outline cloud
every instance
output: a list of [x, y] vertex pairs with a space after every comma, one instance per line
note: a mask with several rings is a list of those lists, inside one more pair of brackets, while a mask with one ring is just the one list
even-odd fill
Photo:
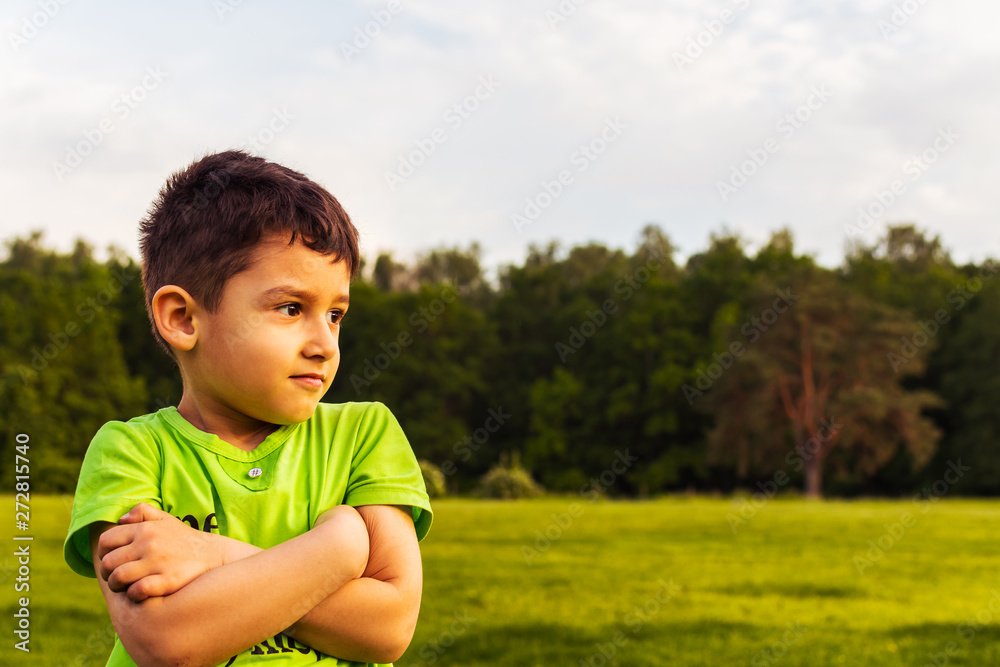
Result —
[[[991, 82], [1000, 54], [990, 28], [1000, 9], [985, 2], [925, 3], [894, 32], [884, 37], [878, 21], [892, 19], [893, 3], [858, 0], [821, 6], [788, 0], [768, 4], [745, 1], [669, 7], [655, 2], [582, 3], [564, 17], [558, 1], [461, 4], [400, 2], [394, 14], [387, 2], [302, 4], [295, 9], [243, 2], [221, 18], [201, 3], [79, 10], [69, 5], [22, 48], [0, 59], [0, 193], [8, 203], [4, 235], [44, 226], [50, 240], [68, 247], [78, 234], [101, 246], [114, 241], [136, 256], [135, 225], [165, 176], [205, 152], [237, 145], [264, 128], [276, 108], [286, 108], [296, 119], [262, 149], [264, 154], [306, 172], [330, 188], [361, 225], [366, 251], [393, 250], [403, 258], [435, 245], [483, 243], [487, 264], [521, 260], [528, 243], [558, 238], [564, 246], [593, 239], [615, 246], [633, 247], [644, 224], [658, 221], [685, 255], [705, 248], [709, 233], [726, 224], [762, 244], [774, 228], [790, 226], [802, 250], [814, 251], [827, 266], [841, 261], [845, 224], [948, 124], [963, 136], [889, 211], [882, 223], [908, 219], [939, 234], [956, 258], [981, 258], [996, 251], [975, 233], [985, 225], [998, 170], [994, 157], [1000, 138], [992, 118], [1000, 92]], [[149, 66], [161, 66], [170, 76], [113, 129], [80, 166], [60, 182], [51, 167], [108, 114], [114, 101], [138, 84]], [[522, 234], [510, 219], [564, 168], [616, 116], [629, 125]], [[770, 137], [781, 145], [735, 195], [722, 202], [716, 185]], [[806, 103], [814, 87], [826, 85], [832, 97], [788, 138], [777, 130], [780, 120]], [[395, 190], [385, 179], [438, 128], [446, 137]], [[476, 92], [484, 75], [501, 83], [456, 125], [446, 115]], [[6, 35], [38, 8], [31, 2], [7, 4], [0, 17]], [[673, 57], [689, 47], [704, 44], [694, 62], [680, 70]], [[353, 42], [368, 30], [366, 46]], [[348, 59], [343, 44], [359, 50]], [[731, 18], [720, 31], [724, 9]]]

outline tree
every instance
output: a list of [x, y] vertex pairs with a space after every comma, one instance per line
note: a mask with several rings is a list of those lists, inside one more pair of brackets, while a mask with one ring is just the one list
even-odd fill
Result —
[[[908, 372], [902, 383], [908, 389], [929, 391], [944, 396], [943, 375], [949, 371], [952, 363], [943, 359], [955, 344], [954, 337], [969, 309], [963, 307], [967, 299], [962, 295], [964, 285], [974, 271], [956, 267], [936, 236], [932, 238], [913, 224], [888, 226], [884, 235], [870, 246], [857, 242], [850, 245], [839, 273], [852, 290], [872, 300], [907, 312], [915, 320], [910, 336], [917, 336], [918, 343], [929, 329], [934, 343], [926, 357], [926, 364], [919, 373], [914, 368], [899, 368]], [[869, 490], [901, 493], [921, 483], [921, 477], [913, 468], [913, 463], [905, 449], [900, 449], [895, 458], [866, 483]], [[927, 410], [927, 415], [942, 432], [935, 470], [953, 456], [949, 451], [952, 431], [957, 423], [956, 404], [949, 402], [937, 408]], [[907, 359], [903, 366], [911, 366]]]
[[697, 343], [691, 332], [692, 314], [682, 301], [679, 274], [671, 256], [673, 249], [660, 230], [651, 226], [642, 231], [642, 243], [631, 256], [594, 244], [576, 247], [563, 259], [540, 259], [512, 275], [520, 280], [532, 276], [531, 288], [501, 295], [501, 306], [526, 307], [529, 312], [511, 326], [506, 318], [497, 318], [502, 327], [532, 325], [537, 333], [525, 335], [517, 359], [537, 352], [537, 369], [551, 368], [532, 383], [528, 407], [531, 417], [526, 437], [525, 462], [548, 489], [579, 491], [589, 480], [606, 472], [618, 455], [637, 457], [637, 463], [616, 474], [608, 489], [618, 493], [655, 493], [700, 473], [703, 462], [700, 431], [692, 426], [689, 407], [677, 391]]
[[15, 477], [7, 467], [14, 464], [13, 447], [17, 433], [25, 432], [38, 447], [31, 450], [33, 490], [48, 492], [73, 492], [83, 455], [95, 432], [110, 419], [128, 419], [142, 414], [147, 403], [145, 381], [128, 373], [116, 334], [120, 319], [118, 305], [122, 287], [131, 278], [93, 260], [91, 248], [80, 240], [68, 256], [42, 248], [40, 231], [25, 239], [16, 238], [7, 242], [8, 258], [0, 264], [0, 444], [2, 481], [9, 489]]
[[147, 313], [140, 264], [116, 250], [106, 264], [112, 275], [119, 276], [122, 290], [117, 299], [119, 316], [116, 338], [121, 346], [123, 358], [130, 375], [144, 378], [147, 385], [149, 400], [144, 411], [153, 412], [167, 406], [179, 404], [183, 390], [183, 386], [178, 365], [158, 344], [152, 332], [152, 326]]
[[[490, 357], [496, 344], [493, 331], [484, 314], [467, 304], [451, 283], [422, 285], [414, 292], [384, 292], [362, 281], [352, 286], [351, 307], [344, 319], [340, 336], [341, 364], [331, 389], [323, 400], [334, 402], [378, 400], [386, 403], [400, 422], [416, 454], [440, 466], [449, 461], [458, 466], [464, 476], [473, 479], [490, 465], [484, 450], [467, 462], [468, 455], [458, 456], [456, 445], [483, 425], [489, 409], [498, 407], [486, 389], [484, 360]], [[485, 450], [494, 451], [496, 444], [492, 437]]]
[[472, 243], [467, 251], [456, 248], [439, 248], [418, 256], [414, 271], [417, 278], [421, 283], [441, 284], [450, 283], [464, 296], [489, 289], [481, 265], [481, 249], [478, 243]]
[[[717, 424], [709, 436], [709, 449], [716, 458], [742, 458], [745, 471], [753, 461], [765, 468], [789, 465], [804, 475], [805, 494], [813, 498], [822, 495], [824, 469], [831, 464], [841, 474], [872, 475], [902, 447], [912, 456], [914, 467], [923, 466], [932, 456], [939, 432], [921, 411], [942, 404], [938, 396], [924, 390], [908, 391], [902, 387], [897, 357], [909, 355], [906, 373], [922, 373], [928, 347], [910, 350], [900, 345], [916, 324], [903, 312], [874, 302], [847, 289], [832, 273], [815, 266], [794, 271], [783, 285], [769, 277], [759, 277], [751, 322], [760, 322], [758, 338], [746, 346], [746, 352], [716, 382], [706, 399]], [[789, 436], [795, 447], [788, 449]]]
[[[959, 323], [951, 344], [942, 354], [941, 363], [946, 370], [943, 374], [941, 392], [950, 405], [950, 421], [953, 426], [946, 442], [946, 455], [971, 467], [967, 478], [962, 480], [962, 492], [981, 493], [996, 493], [1000, 485], [1000, 415], [997, 408], [1000, 397], [1000, 335], [995, 324], [1000, 318], [1000, 280], [996, 279], [997, 264], [993, 263], [989, 272], [983, 272], [988, 281], [968, 307], [969, 312]], [[948, 464], [941, 461], [942, 468]]]
[[383, 253], [378, 255], [373, 268], [372, 281], [377, 288], [384, 292], [396, 291], [410, 286], [409, 273], [405, 265], [395, 262], [390, 253]]

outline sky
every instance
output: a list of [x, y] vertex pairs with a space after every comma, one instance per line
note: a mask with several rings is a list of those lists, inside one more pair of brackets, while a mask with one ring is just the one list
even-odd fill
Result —
[[137, 226], [167, 176], [207, 153], [239, 146], [303, 172], [335, 194], [359, 229], [366, 258], [386, 251], [404, 262], [434, 248], [480, 244], [486, 268], [522, 262], [530, 245], [557, 241], [563, 249], [593, 241], [632, 251], [644, 226], [657, 223], [676, 247], [678, 261], [707, 248], [712, 234], [739, 233], [754, 252], [779, 228], [791, 229], [797, 249], [827, 266], [840, 265], [848, 238], [876, 241], [890, 224], [913, 223], [942, 242], [958, 263], [996, 257], [999, 239], [989, 209], [1000, 181], [1000, 75], [999, 5], [981, 0], [934, 0], [817, 2], [732, 0], [692, 3], [616, 0], [313, 2], [264, 3], [259, 0], [82, 3], [72, 0], [14, 0], [0, 7], [0, 241], [41, 228], [46, 245], [68, 251], [79, 237], [103, 252], [112, 243], [138, 259]]

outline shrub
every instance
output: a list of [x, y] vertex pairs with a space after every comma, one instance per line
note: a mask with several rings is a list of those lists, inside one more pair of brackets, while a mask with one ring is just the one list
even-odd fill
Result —
[[506, 457], [501, 457], [501, 462], [489, 470], [481, 479], [476, 495], [480, 497], [508, 499], [514, 499], [538, 496], [544, 494], [544, 489], [533, 479], [528, 471], [521, 467], [515, 454], [513, 462], [509, 467], [506, 463]]
[[446, 495], [446, 491], [445, 476], [439, 467], [428, 461], [420, 459], [418, 462], [424, 481], [427, 493], [430, 498], [442, 497]]

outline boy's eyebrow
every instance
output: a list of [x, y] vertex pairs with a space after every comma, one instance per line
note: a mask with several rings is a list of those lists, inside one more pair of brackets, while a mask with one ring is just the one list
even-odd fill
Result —
[[[315, 293], [310, 290], [303, 290], [291, 285], [282, 285], [266, 290], [260, 294], [259, 300], [263, 302], [282, 296], [287, 296], [307, 301], [311, 301], [315, 300]], [[349, 304], [349, 294], [342, 294], [335, 297], [333, 301], [336, 303]]]

